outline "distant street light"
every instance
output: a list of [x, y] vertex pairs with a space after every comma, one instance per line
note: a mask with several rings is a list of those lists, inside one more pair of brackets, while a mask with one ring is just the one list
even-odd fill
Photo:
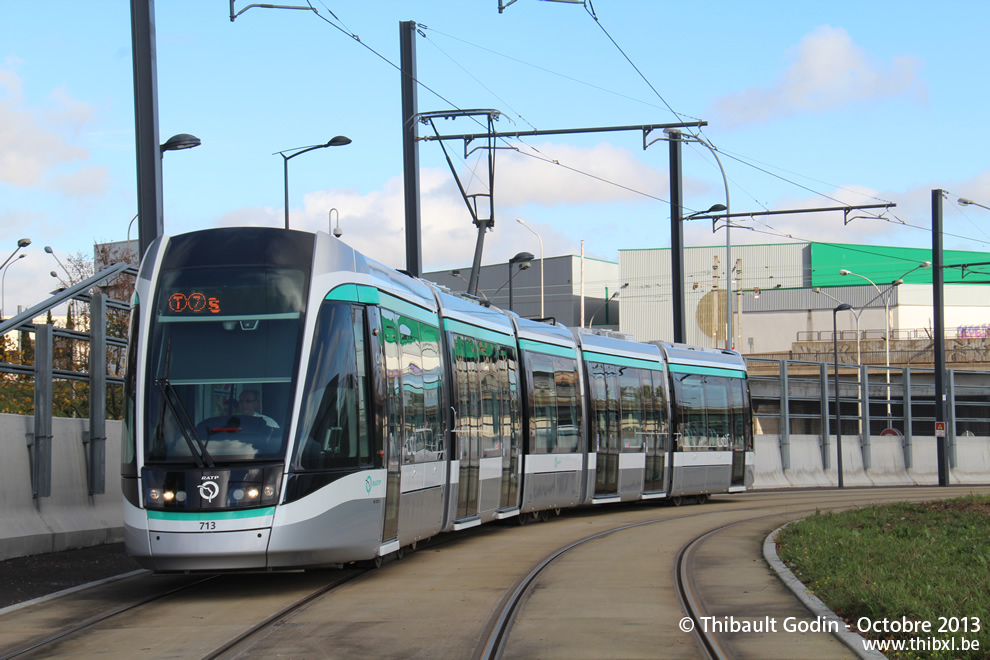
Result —
[[[44, 246], [44, 252], [48, 253], [54, 257], [56, 261], [62, 269], [66, 274], [70, 283], [72, 280], [72, 276], [62, 262], [58, 258], [51, 246]], [[53, 272], [53, 276], [58, 277], [54, 274]]]
[[985, 209], [990, 210], [990, 206], [987, 206], [966, 198], [960, 198], [957, 200], [960, 205], [965, 206], [974, 205]]
[[545, 319], [544, 294], [544, 250], [541, 236], [521, 219], [516, 218], [516, 221], [535, 235], [538, 239], [540, 247], [540, 317]]
[[833, 309], [833, 334], [834, 358], [835, 413], [836, 431], [837, 468], [838, 478], [838, 488], [843, 488], [843, 468], [842, 453], [841, 424], [839, 371], [839, 367], [837, 343], [837, 325], [836, 318], [838, 312], [852, 309], [851, 305], [847, 303], [841, 303]]
[[[324, 144], [314, 145], [289, 149], [278, 152], [274, 152], [272, 155], [279, 155], [283, 157], [284, 163], [284, 198], [285, 208], [284, 212], [285, 224], [285, 229], [289, 229], [289, 210], [288, 161], [297, 156], [318, 149], [336, 146], [343, 146], [351, 143], [351, 139], [345, 136], [336, 136]], [[290, 152], [295, 152], [288, 155], [285, 155]]]
[[508, 282], [509, 288], [509, 311], [513, 311], [513, 287], [512, 283], [513, 277], [513, 264], [517, 263], [521, 263], [519, 270], [522, 270], [530, 267], [530, 264], [523, 262], [528, 262], [534, 260], [534, 255], [528, 252], [520, 252], [510, 259], [508, 263], [509, 271], [509, 278]]
[[882, 291], [874, 281], [864, 276], [845, 269], [839, 270], [842, 276], [850, 275], [861, 278], [871, 284], [877, 292], [878, 295], [866, 303], [856, 314], [857, 332], [857, 363], [862, 364], [860, 345], [859, 318], [863, 309], [879, 297], [883, 298], [885, 309], [885, 345], [885, 364], [888, 369], [888, 377], [889, 379], [890, 356], [890, 338], [892, 334], [889, 304], [889, 294], [895, 286], [903, 285], [904, 277], [916, 270], [931, 267], [931, 262], [925, 261], [892, 282], [886, 290]]
[[595, 317], [597, 313], [607, 306], [610, 301], [615, 299], [620, 295], [621, 291], [629, 286], [629, 283], [625, 283], [617, 290], [600, 306], [594, 312], [589, 320], [588, 325], [589, 328], [593, 327], [593, 322]]
[[17, 259], [10, 261], [3, 268], [3, 274], [1, 279], [0, 277], [0, 320], [3, 320], [4, 316], [5, 300], [5, 279], [7, 271], [13, 265], [26, 256], [25, 254], [20, 254]]
[[22, 238], [17, 241], [17, 246], [10, 256], [4, 261], [0, 268], [6, 267], [11, 261], [18, 252], [21, 249], [31, 244], [31, 239], [27, 238]]

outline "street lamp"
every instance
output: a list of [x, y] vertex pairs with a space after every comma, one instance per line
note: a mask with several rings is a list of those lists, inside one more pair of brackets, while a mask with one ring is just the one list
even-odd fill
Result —
[[544, 298], [544, 252], [542, 239], [540, 235], [525, 223], [522, 219], [516, 218], [516, 221], [535, 235], [538, 239], [540, 246], [540, 317], [545, 319]]
[[[71, 284], [72, 276], [64, 265], [58, 258], [51, 246], [45, 246], [44, 249], [45, 252], [53, 256], [59, 265], [66, 273]], [[56, 276], [54, 272], [52, 276]]]
[[27, 238], [22, 238], [17, 241], [17, 247], [12, 253], [3, 263], [0, 268], [6, 267], [11, 261], [20, 249], [26, 247], [31, 244], [31, 239]]
[[[285, 229], [289, 229], [288, 164], [290, 159], [313, 150], [334, 146], [343, 146], [351, 143], [351, 139], [345, 136], [336, 136], [324, 144], [314, 145], [289, 149], [271, 154], [283, 156], [284, 164], [284, 196], [285, 208], [284, 212], [285, 224]], [[285, 155], [290, 152], [295, 152], [288, 155]]]
[[7, 271], [13, 265], [26, 256], [25, 254], [20, 254], [17, 259], [11, 260], [3, 267], [3, 274], [1, 279], [0, 277], [0, 320], [3, 320], [5, 303], [5, 279]]
[[833, 309], [833, 332], [834, 366], [835, 407], [836, 437], [838, 488], [843, 488], [843, 472], [842, 451], [841, 428], [840, 393], [839, 386], [839, 368], [837, 342], [837, 323], [836, 318], [838, 312], [852, 309], [851, 305], [847, 303], [841, 303]]
[[859, 316], [866, 307], [879, 297], [883, 297], [885, 309], [885, 350], [885, 362], [889, 376], [890, 358], [890, 347], [891, 325], [889, 302], [889, 293], [896, 286], [904, 283], [904, 277], [916, 270], [931, 267], [931, 262], [925, 261], [892, 282], [886, 291], [882, 291], [872, 279], [845, 269], [839, 270], [842, 276], [850, 275], [861, 278], [871, 284], [879, 294], [865, 304], [856, 315], [857, 331], [857, 363], [862, 363], [860, 349]]
[[618, 297], [622, 290], [628, 287], [630, 283], [625, 283], [617, 290], [594, 312], [589, 320], [588, 325], [589, 329], [593, 326], [593, 322], [595, 317], [597, 313], [607, 306], [610, 301]]
[[985, 209], [990, 210], [990, 206], [987, 206], [966, 198], [958, 198], [958, 203], [963, 206], [974, 205]]
[[201, 145], [201, 141], [197, 136], [185, 133], [172, 136], [164, 143], [160, 145], [160, 154], [163, 158], [165, 151], [174, 151], [187, 149], [196, 147]]
[[514, 263], [521, 263], [519, 270], [522, 270], [530, 267], [530, 264], [524, 263], [534, 260], [534, 255], [528, 252], [520, 252], [510, 259], [508, 263], [509, 271], [509, 277], [508, 281], [509, 289], [509, 311], [513, 311], [513, 287], [512, 282], [514, 273], [512, 267]]

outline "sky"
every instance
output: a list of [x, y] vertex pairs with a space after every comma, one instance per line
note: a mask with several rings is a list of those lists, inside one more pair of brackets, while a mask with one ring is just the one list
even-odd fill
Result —
[[[990, 180], [987, 66], [990, 2], [953, 0], [937, 6], [916, 0], [834, 0], [830, 2], [607, 0], [578, 3], [518, 0], [499, 13], [499, 0], [311, 1], [312, 11], [253, 7], [221, 0], [159, 0], [155, 6], [160, 139], [191, 132], [203, 141], [196, 149], [165, 153], [163, 163], [164, 225], [167, 235], [220, 226], [284, 225], [283, 151], [347, 135], [352, 144], [309, 152], [289, 161], [290, 225], [297, 230], [326, 231], [338, 223], [345, 243], [394, 268], [405, 268], [399, 56], [399, 22], [415, 20], [419, 111], [498, 109], [498, 132], [708, 122], [703, 128], [683, 129], [712, 145], [684, 144], [682, 166], [685, 214], [724, 204], [727, 180], [732, 213], [893, 203], [897, 207], [844, 214], [838, 212], [732, 218], [732, 243], [775, 243], [788, 240], [931, 247], [932, 189], [944, 189], [945, 249], [990, 250], [990, 210], [956, 203], [960, 196], [990, 207]], [[43, 301], [64, 274], [53, 256], [91, 255], [94, 243], [137, 238], [136, 173], [130, 7], [128, 0], [0, 2], [0, 260], [15, 250], [20, 237], [33, 241], [2, 274], [4, 316]], [[670, 246], [669, 149], [658, 130], [645, 150], [642, 130], [504, 139], [495, 152], [495, 186], [489, 192], [486, 150], [464, 154], [463, 142], [446, 142], [456, 170], [468, 193], [494, 194], [495, 228], [486, 237], [484, 263], [503, 263], [520, 250], [539, 255], [538, 233], [546, 256], [580, 254], [616, 262], [620, 250]], [[420, 142], [423, 271], [470, 266], [477, 234], [439, 141]], [[725, 245], [725, 230], [706, 220], [686, 222], [685, 246]], [[485, 132], [485, 126], [464, 118], [436, 123], [440, 135]], [[419, 136], [435, 130], [421, 123]]]

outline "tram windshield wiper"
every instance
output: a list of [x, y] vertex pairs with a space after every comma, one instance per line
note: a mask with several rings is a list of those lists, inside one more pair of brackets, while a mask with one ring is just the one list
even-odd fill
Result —
[[155, 382], [161, 391], [166, 405], [176, 420], [183, 437], [196, 461], [198, 467], [214, 467], [215, 463], [205, 445], [199, 437], [194, 425], [191, 420], [174, 387], [166, 378], [158, 378]]

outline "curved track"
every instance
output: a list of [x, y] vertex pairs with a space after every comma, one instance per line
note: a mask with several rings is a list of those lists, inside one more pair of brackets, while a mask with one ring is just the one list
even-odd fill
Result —
[[[75, 626], [71, 633], [18, 657], [164, 657], [357, 657], [448, 658], [531, 657], [558, 658], [643, 657], [844, 657], [849, 652], [826, 634], [756, 636], [711, 633], [709, 650], [678, 626], [689, 615], [697, 631], [703, 618], [811, 616], [769, 570], [760, 552], [764, 536], [774, 528], [815, 511], [894, 500], [936, 499], [989, 489], [970, 487], [766, 492], [717, 497], [705, 505], [669, 509], [643, 503], [568, 511], [548, 523], [515, 527], [487, 525], [445, 539], [444, 547], [427, 547], [371, 573], [352, 569], [303, 573], [225, 575], [142, 603], [150, 591], [163, 592], [193, 578], [139, 576], [0, 616], [0, 657]], [[120, 608], [120, 602], [135, 606], [85, 628], [78, 622]]]

